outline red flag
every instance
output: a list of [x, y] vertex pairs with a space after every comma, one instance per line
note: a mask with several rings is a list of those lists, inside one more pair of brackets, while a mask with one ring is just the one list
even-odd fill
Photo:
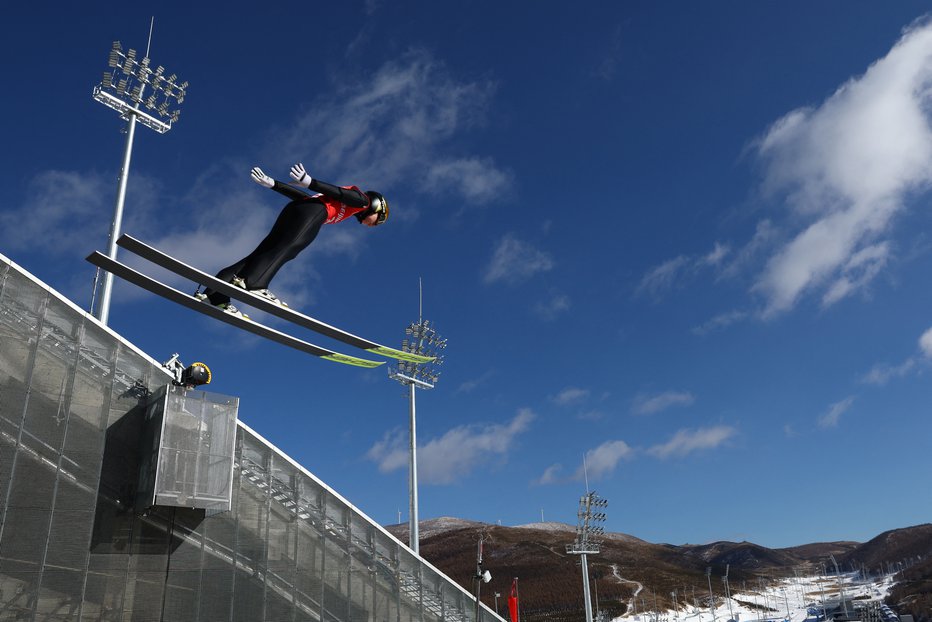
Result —
[[518, 622], [518, 601], [517, 582], [517, 578], [514, 578], [510, 594], [508, 598], [508, 607], [509, 609], [511, 622]]

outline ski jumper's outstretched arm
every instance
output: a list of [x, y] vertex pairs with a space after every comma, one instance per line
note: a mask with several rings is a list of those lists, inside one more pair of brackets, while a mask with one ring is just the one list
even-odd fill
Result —
[[308, 194], [297, 189], [290, 185], [274, 179], [274, 185], [270, 188], [292, 200], [304, 199], [309, 198]]
[[297, 163], [291, 169], [290, 176], [299, 185], [337, 200], [349, 207], [360, 208], [365, 208], [370, 206], [369, 197], [365, 194], [357, 189], [340, 187], [312, 178], [306, 171], [301, 163]]
[[336, 199], [349, 207], [364, 208], [369, 206], [369, 197], [359, 190], [350, 189], [337, 186], [312, 178], [308, 187], [311, 190], [328, 196]]

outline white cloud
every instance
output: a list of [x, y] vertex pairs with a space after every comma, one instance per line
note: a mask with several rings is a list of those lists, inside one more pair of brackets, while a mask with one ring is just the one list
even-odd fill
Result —
[[464, 381], [458, 386], [455, 392], [458, 393], [470, 393], [480, 386], [486, 383], [494, 374], [493, 370], [488, 370], [478, 377]]
[[598, 410], [591, 410], [587, 411], [581, 412], [576, 415], [578, 419], [586, 421], [596, 421], [604, 419], [605, 415], [602, 411]]
[[721, 425], [708, 428], [701, 428], [696, 430], [684, 429], [678, 431], [667, 443], [655, 445], [646, 451], [650, 454], [661, 459], [673, 457], [684, 457], [693, 452], [717, 448], [731, 438], [736, 435], [737, 430], [730, 426]]
[[692, 332], [697, 335], [705, 335], [711, 332], [724, 329], [731, 325], [741, 321], [748, 317], [748, 312], [737, 310], [731, 311], [717, 315], [704, 323], [693, 328]]
[[654, 414], [675, 406], [688, 406], [695, 402], [695, 396], [688, 392], [667, 391], [656, 395], [639, 395], [633, 400], [632, 409], [632, 413], [640, 415], [647, 415]]
[[[26, 202], [17, 208], [6, 209], [0, 213], [0, 240], [5, 248], [16, 250], [29, 250], [57, 256], [66, 255], [79, 255], [83, 258], [94, 249], [106, 251], [118, 184], [111, 177], [91, 172], [49, 170], [38, 173], [29, 181]], [[157, 202], [158, 183], [143, 173], [134, 172], [129, 181], [123, 215], [123, 231], [139, 230], [151, 215]]]
[[785, 191], [796, 220], [803, 223], [801, 230], [771, 256], [752, 289], [766, 299], [762, 316], [769, 317], [791, 309], [805, 293], [821, 290], [822, 305], [826, 307], [868, 286], [892, 255], [887, 237], [894, 218], [905, 209], [910, 193], [927, 188], [932, 179], [932, 130], [929, 125], [932, 108], [932, 23], [926, 20], [908, 31], [886, 56], [876, 62], [861, 76], [848, 81], [818, 107], [794, 110], [773, 124], [757, 147], [766, 167], [765, 188], [769, 191]]
[[549, 300], [537, 303], [534, 307], [534, 311], [538, 316], [547, 321], [551, 321], [567, 311], [571, 308], [571, 303], [569, 297], [561, 294], [555, 294]]
[[555, 396], [554, 396], [553, 401], [560, 405], [566, 405], [580, 402], [589, 396], [590, 392], [589, 390], [575, 387], [567, 387]]
[[517, 239], [510, 234], [503, 237], [496, 246], [483, 278], [485, 283], [503, 282], [514, 283], [524, 280], [538, 273], [551, 270], [554, 264], [549, 254], [539, 250], [527, 243]]
[[708, 254], [701, 258], [700, 262], [710, 266], [717, 266], [721, 265], [725, 258], [730, 252], [730, 248], [726, 245], [716, 242], [712, 250]]
[[728, 278], [735, 277], [749, 268], [767, 249], [773, 245], [778, 235], [777, 229], [770, 220], [765, 219], [756, 224], [754, 235], [742, 248], [732, 255], [732, 259], [722, 267], [721, 276]]
[[716, 242], [711, 251], [701, 256], [681, 255], [663, 262], [647, 271], [642, 278], [635, 293], [642, 294], [647, 294], [654, 298], [660, 298], [676, 287], [680, 281], [695, 277], [704, 269], [722, 270], [726, 258], [730, 253], [730, 246]]
[[915, 368], [916, 362], [915, 358], [909, 357], [900, 365], [877, 364], [862, 378], [862, 382], [873, 385], [884, 385], [891, 379], [905, 376]]
[[493, 199], [511, 184], [511, 174], [498, 169], [491, 158], [465, 158], [456, 160], [442, 161], [431, 165], [427, 171], [426, 186], [431, 189], [436, 190], [455, 188], [466, 198], [477, 203], [484, 203]]
[[678, 275], [690, 262], [689, 258], [682, 255], [666, 261], [648, 271], [642, 278], [637, 290], [638, 293], [647, 293], [655, 297], [659, 297], [673, 288]]
[[918, 339], [919, 355], [912, 355], [906, 358], [902, 363], [895, 365], [881, 363], [873, 366], [870, 371], [861, 378], [862, 382], [874, 385], [885, 385], [890, 379], [903, 377], [918, 369], [922, 363], [922, 359], [932, 359], [932, 328], [928, 328]]
[[[450, 484], [492, 461], [506, 459], [513, 444], [519, 435], [528, 429], [535, 415], [528, 409], [523, 409], [507, 424], [467, 425], [453, 428], [440, 437], [430, 440], [418, 448], [419, 480], [424, 484]], [[381, 473], [408, 467], [408, 447], [407, 432], [395, 430], [388, 433], [367, 452], [366, 457], [377, 463]]]
[[396, 428], [385, 433], [382, 439], [373, 445], [366, 454], [366, 458], [377, 463], [380, 472], [387, 473], [406, 467], [409, 459], [408, 440], [408, 432], [400, 428]]
[[622, 440], [606, 441], [606, 442], [586, 452], [585, 457], [585, 464], [578, 469], [575, 475], [575, 479], [580, 479], [587, 474], [592, 478], [598, 478], [612, 473], [620, 461], [634, 458], [635, 450]]
[[288, 162], [306, 160], [309, 173], [330, 180], [349, 179], [384, 191], [389, 197], [392, 186], [403, 183], [434, 191], [458, 194], [470, 201], [481, 203], [504, 191], [510, 183], [511, 174], [497, 166], [490, 156], [447, 155], [444, 146], [455, 136], [482, 123], [495, 86], [490, 82], [464, 82], [453, 77], [443, 64], [424, 51], [414, 51], [397, 61], [385, 63], [375, 74], [328, 89], [328, 95], [311, 103], [305, 113], [273, 140], [275, 159], [286, 158]]
[[932, 328], [928, 328], [921, 336], [919, 340], [919, 346], [924, 356], [932, 358]]
[[540, 485], [545, 485], [557, 483], [561, 480], [561, 475], [563, 468], [561, 464], [553, 464], [545, 469], [542, 475], [532, 483]]
[[817, 423], [820, 428], [832, 428], [837, 427], [843, 414], [849, 410], [855, 399], [852, 395], [840, 401], [832, 404], [827, 412], [818, 418]]

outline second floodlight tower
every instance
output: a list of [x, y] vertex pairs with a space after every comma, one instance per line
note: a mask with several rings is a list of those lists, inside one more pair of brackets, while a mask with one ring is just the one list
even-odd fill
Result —
[[[124, 53], [121, 43], [115, 40], [110, 53], [108, 65], [111, 70], [104, 72], [101, 83], [93, 88], [93, 99], [118, 112], [121, 118], [126, 121], [126, 140], [107, 255], [112, 259], [116, 259], [117, 249], [116, 241], [120, 234], [123, 210], [135, 131], [136, 121], [161, 134], [168, 132], [180, 116], [180, 109], [176, 107], [183, 102], [188, 85], [187, 81], [178, 83], [176, 74], [164, 76], [164, 67], [151, 68], [147, 49], [146, 54], [141, 60], [137, 60], [137, 50], [131, 49]], [[95, 315], [105, 325], [108, 321], [113, 275], [106, 271], [99, 303]], [[95, 299], [97, 286], [95, 281]]]
[[397, 365], [389, 370], [389, 376], [400, 383], [409, 387], [409, 423], [410, 427], [409, 450], [409, 546], [414, 553], [419, 553], [418, 501], [417, 492], [416, 415], [415, 389], [433, 389], [440, 373], [437, 368], [443, 361], [440, 352], [445, 349], [448, 341], [439, 336], [428, 320], [424, 320], [419, 312], [419, 320], [405, 328], [406, 337], [402, 343], [402, 351], [435, 358], [431, 363], [417, 363], [400, 360]]
[[580, 498], [576, 536], [574, 543], [566, 545], [566, 553], [580, 555], [583, 582], [586, 622], [592, 622], [593, 618], [587, 562], [587, 554], [599, 554], [605, 528], [600, 525], [606, 520], [606, 515], [603, 510], [607, 507], [608, 501], [600, 497], [593, 491]]

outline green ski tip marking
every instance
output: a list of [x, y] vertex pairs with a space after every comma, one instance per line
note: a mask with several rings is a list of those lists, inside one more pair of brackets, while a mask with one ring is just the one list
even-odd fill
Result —
[[326, 355], [319, 357], [321, 358], [350, 365], [366, 368], [373, 368], [381, 366], [385, 361], [371, 361], [346, 355], [336, 354], [332, 355]]
[[407, 352], [384, 346], [380, 346], [378, 347], [366, 349], [366, 351], [400, 360], [417, 363], [428, 363], [434, 361], [437, 357], [430, 357]]

